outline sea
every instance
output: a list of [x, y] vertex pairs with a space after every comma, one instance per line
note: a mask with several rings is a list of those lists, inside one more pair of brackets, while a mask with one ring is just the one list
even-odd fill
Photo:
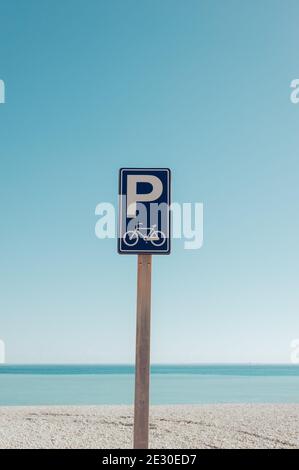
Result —
[[[202, 404], [225, 403], [299, 403], [299, 365], [241, 365], [237, 364], [227, 365], [216, 364], [210, 365], [173, 365], [152, 365], [151, 370], [151, 377], [150, 398], [151, 404]], [[134, 365], [4, 365], [0, 364], [0, 406], [27, 405], [103, 405], [132, 404], [134, 399]]]

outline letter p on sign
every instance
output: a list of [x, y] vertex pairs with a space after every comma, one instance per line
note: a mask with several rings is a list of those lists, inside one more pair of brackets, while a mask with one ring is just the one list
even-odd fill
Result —
[[165, 168], [157, 169], [139, 169], [121, 168], [119, 175], [119, 218], [118, 251], [122, 254], [170, 254], [170, 170]]

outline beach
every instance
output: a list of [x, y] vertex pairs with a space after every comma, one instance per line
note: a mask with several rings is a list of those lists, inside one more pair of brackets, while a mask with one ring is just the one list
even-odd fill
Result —
[[[194, 448], [198, 449], [221, 448], [264, 448], [299, 448], [299, 404], [243, 404], [183, 405], [155, 405], [150, 408], [150, 448]], [[104, 406], [16, 406], [0, 407], [0, 448], [94, 448], [103, 449], [132, 448], [133, 414], [133, 406], [102, 405]]]

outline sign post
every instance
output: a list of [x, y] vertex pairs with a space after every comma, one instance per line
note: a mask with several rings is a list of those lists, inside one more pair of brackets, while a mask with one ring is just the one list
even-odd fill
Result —
[[119, 182], [119, 219], [118, 250], [120, 254], [138, 254], [137, 279], [137, 308], [136, 341], [135, 390], [134, 415], [134, 449], [147, 449], [149, 440], [149, 393], [150, 371], [150, 335], [151, 313], [151, 284], [152, 254], [170, 254], [170, 170], [163, 168], [141, 168], [121, 168]]
[[150, 334], [151, 312], [151, 277], [152, 255], [143, 254], [138, 256], [137, 293], [137, 313], [136, 336], [136, 353], [135, 386], [134, 426], [134, 449], [148, 449], [149, 419], [149, 390], [150, 368]]

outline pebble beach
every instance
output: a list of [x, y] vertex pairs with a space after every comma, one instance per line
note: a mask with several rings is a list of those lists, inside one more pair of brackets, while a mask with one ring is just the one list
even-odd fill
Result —
[[[299, 404], [218, 404], [216, 405], [190, 405], [152, 406], [150, 412], [150, 447], [158, 449], [169, 448], [191, 448], [198, 449], [221, 448], [251, 448], [269, 449], [274, 448], [299, 448]], [[132, 406], [32, 406], [20, 407], [16, 406], [0, 407], [0, 448], [30, 448], [41, 449], [76, 448], [121, 449], [132, 448], [133, 410]]]

